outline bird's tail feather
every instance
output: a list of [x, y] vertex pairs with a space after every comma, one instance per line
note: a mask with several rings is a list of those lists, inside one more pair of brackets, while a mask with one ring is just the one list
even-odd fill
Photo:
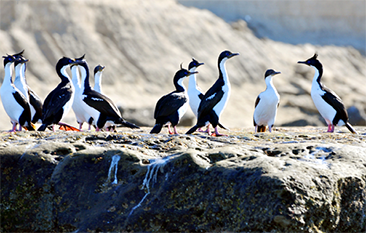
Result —
[[354, 134], [359, 134], [357, 132], [352, 126], [349, 122], [346, 122], [345, 126], [349, 129], [348, 130]]
[[38, 131], [45, 131], [45, 130], [48, 126], [49, 125], [43, 124], [38, 128]]
[[124, 121], [121, 122], [122, 125], [126, 127], [133, 128], [131, 129], [135, 128], [139, 129], [140, 127], [132, 123], [128, 122], [124, 120]]
[[218, 123], [218, 126], [223, 129], [228, 130], [230, 130], [224, 126], [220, 123]]
[[150, 134], [154, 134], [155, 132], [155, 134], [160, 133], [161, 130], [163, 126], [162, 124], [155, 124], [151, 131], [150, 130]]
[[187, 134], [191, 134], [196, 131], [196, 130], [200, 127], [196, 125], [194, 126], [189, 130], [185, 133]]

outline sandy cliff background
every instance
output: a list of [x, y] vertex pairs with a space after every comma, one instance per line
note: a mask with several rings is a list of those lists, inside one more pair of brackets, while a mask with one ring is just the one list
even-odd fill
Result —
[[[123, 109], [126, 116], [130, 116], [147, 125], [153, 125], [153, 109], [157, 100], [163, 95], [173, 90], [172, 79], [181, 62], [187, 68], [192, 56], [206, 64], [198, 69], [198, 84], [205, 92], [218, 78], [217, 59], [220, 52], [227, 49], [241, 54], [227, 62], [227, 68], [232, 86], [232, 95], [220, 121], [226, 126], [231, 127], [251, 126], [255, 97], [266, 88], [263, 78], [266, 69], [270, 68], [283, 72], [273, 80], [282, 98], [275, 125], [324, 125], [312, 102], [310, 95], [311, 82], [314, 72], [310, 67], [298, 65], [297, 61], [307, 59], [317, 52], [324, 68], [323, 82], [340, 96], [352, 115], [351, 120], [354, 124], [365, 125], [366, 98], [365, 13], [353, 9], [365, 9], [365, 1], [347, 1], [347, 7], [339, 5], [342, 11], [334, 5], [320, 4], [323, 11], [318, 10], [306, 17], [311, 8], [293, 3], [281, 12], [276, 8], [277, 15], [282, 15], [279, 21], [267, 11], [263, 11], [262, 17], [256, 2], [244, 2], [248, 5], [232, 6], [230, 1], [225, 8], [242, 17], [228, 18], [212, 9], [215, 14], [199, 5], [200, 9], [193, 7], [195, 1], [97, 1], [2, 1], [0, 3], [0, 55], [11, 54], [25, 49], [24, 56], [30, 59], [27, 68], [27, 79], [30, 86], [44, 99], [47, 95], [60, 82], [55, 70], [56, 61], [63, 56], [78, 57], [85, 53], [91, 70], [99, 63], [106, 66], [103, 78], [103, 91]], [[0, 107], [0, 129], [10, 129], [11, 125], [3, 108]], [[64, 121], [76, 125], [74, 113], [70, 112]], [[248, 13], [232, 10], [242, 8], [253, 9], [253, 14], [248, 17]], [[327, 26], [340, 29], [338, 34], [329, 34]], [[220, 6], [220, 1], [202, 1], [213, 5]], [[2, 84], [4, 69], [0, 68], [0, 80]], [[193, 113], [189, 110], [186, 117], [193, 119]], [[301, 15], [300, 19], [295, 21], [296, 12]], [[273, 25], [278, 28], [274, 32]], [[325, 16], [320, 13], [328, 12]], [[266, 1], [259, 1], [265, 5]], [[340, 15], [336, 12], [345, 12]]]

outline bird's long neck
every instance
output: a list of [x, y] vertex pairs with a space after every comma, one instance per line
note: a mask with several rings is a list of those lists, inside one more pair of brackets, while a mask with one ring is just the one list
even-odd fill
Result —
[[[193, 75], [192, 73], [189, 77], [188, 89], [191, 90], [197, 89], [196, 76], [195, 72]], [[194, 67], [188, 71], [193, 72], [196, 70], [196, 67]]]
[[226, 83], [230, 82], [229, 81], [226, 69], [226, 64], [227, 58], [225, 58], [218, 64], [219, 74], [219, 79], [224, 79], [222, 80]]
[[72, 75], [72, 82], [75, 88], [76, 88], [80, 89], [81, 85], [80, 84], [80, 77], [78, 67], [79, 66], [75, 65], [71, 67]]
[[89, 80], [89, 71], [88, 67], [82, 66], [80, 67], [81, 77], [81, 82], [83, 85], [84, 90], [91, 90], [91, 88]]
[[22, 63], [24, 64], [21, 66], [21, 75], [24, 79], [25, 84], [27, 84], [25, 73], [26, 72], [26, 68], [27, 64], [26, 63]]
[[21, 80], [21, 69], [22, 65], [23, 64], [19, 63], [15, 66], [15, 77], [14, 82], [20, 82]]
[[102, 93], [102, 88], [101, 84], [102, 76], [102, 72], [97, 72], [94, 77], [95, 84], [94, 85], [94, 90], [99, 91], [97, 92]]
[[322, 67], [320, 67], [310, 66], [314, 68], [315, 72], [312, 83], [314, 84], [312, 85], [317, 84], [321, 87], [322, 87], [321, 79], [323, 72], [323, 71]]
[[185, 92], [186, 90], [186, 89], [183, 83], [184, 78], [181, 78], [175, 83], [174, 84], [177, 92]]
[[62, 67], [59, 71], [58, 69], [57, 72], [63, 83], [64, 82], [71, 82], [71, 80], [69, 76], [66, 71], [67, 67], [68, 66], [66, 66]]
[[12, 71], [11, 67], [12, 63], [9, 63], [5, 65], [4, 70], [5, 70], [4, 72], [4, 76], [3, 85], [10, 85], [12, 82]]
[[265, 81], [266, 85], [266, 89], [271, 89], [276, 90], [273, 84], [273, 76], [269, 76], [267, 77], [266, 77]]

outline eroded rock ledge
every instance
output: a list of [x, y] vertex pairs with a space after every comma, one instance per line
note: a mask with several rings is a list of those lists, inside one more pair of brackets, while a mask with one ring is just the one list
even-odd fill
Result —
[[84, 132], [77, 133], [61, 132], [31, 133], [27, 132], [11, 134], [2, 131], [0, 138], [1, 174], [1, 231], [155, 231], [328, 231], [357, 232], [366, 230], [366, 127], [358, 127], [359, 135], [344, 133], [328, 134], [319, 128], [282, 128], [272, 134], [266, 133], [254, 134], [248, 129], [231, 131], [228, 137], [214, 138], [201, 135], [149, 135], [147, 128], [136, 132], [127, 130], [123, 133], [106, 133]]

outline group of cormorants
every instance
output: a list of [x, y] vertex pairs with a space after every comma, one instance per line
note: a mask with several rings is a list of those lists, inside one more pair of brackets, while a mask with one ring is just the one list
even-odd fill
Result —
[[[93, 89], [90, 85], [89, 78], [89, 68], [84, 56], [77, 58], [62, 57], [56, 64], [56, 71], [61, 80], [57, 87], [48, 94], [44, 103], [27, 84], [25, 75], [27, 59], [23, 56], [24, 49], [21, 53], [3, 56], [4, 60], [5, 77], [0, 92], [4, 108], [13, 125], [12, 131], [25, 129], [31, 131], [35, 130], [34, 123], [41, 123], [38, 131], [49, 129], [55, 131], [55, 125], [59, 125], [60, 129], [65, 130], [80, 131], [84, 122], [89, 123], [89, 131], [92, 125], [98, 131], [103, 130], [114, 131], [116, 126], [125, 126], [131, 128], [140, 128], [134, 124], [124, 120], [118, 108], [111, 99], [101, 92], [101, 82], [103, 66], [99, 65], [95, 67], [94, 72], [95, 84]], [[196, 124], [185, 133], [191, 134], [198, 130], [213, 136], [222, 136], [218, 131], [218, 127], [226, 129], [219, 121], [221, 115], [230, 97], [231, 88], [225, 64], [227, 60], [240, 54], [225, 50], [218, 56], [218, 64], [219, 76], [216, 82], [204, 93], [197, 87], [196, 78], [197, 68], [203, 64], [193, 58], [189, 65], [188, 70], [182, 67], [175, 73], [173, 81], [175, 87], [174, 91], [161, 97], [156, 104], [154, 114], [155, 124], [150, 133], [160, 133], [163, 126], [167, 126], [170, 134], [178, 134], [176, 127], [182, 117], [190, 106], [197, 119]], [[321, 82], [323, 70], [322, 65], [315, 55], [305, 61], [297, 62], [315, 68], [315, 73], [312, 83], [311, 96], [316, 107], [328, 125], [328, 132], [334, 132], [334, 125], [345, 125], [353, 133], [357, 133], [348, 121], [348, 116], [341, 99], [332, 91], [324, 86]], [[255, 102], [255, 108], [253, 117], [255, 132], [265, 132], [267, 127], [270, 133], [274, 124], [280, 97], [273, 83], [272, 78], [281, 73], [269, 68], [265, 73], [266, 90], [259, 94]], [[61, 122], [62, 118], [72, 109], [80, 126], [76, 128]], [[183, 84], [183, 80], [189, 76], [189, 82], [188, 91]], [[72, 80], [65, 70], [70, 67], [72, 74]], [[14, 62], [15, 77], [14, 82], [12, 76], [13, 70], [11, 66]], [[214, 132], [210, 132], [210, 126], [214, 127]], [[19, 129], [15, 128], [19, 123]], [[170, 129], [172, 125], [174, 132]]]

